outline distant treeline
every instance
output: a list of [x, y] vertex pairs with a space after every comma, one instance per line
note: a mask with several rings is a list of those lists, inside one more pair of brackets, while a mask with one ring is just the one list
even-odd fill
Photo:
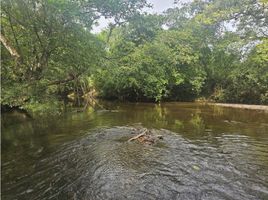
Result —
[[[100, 98], [135, 101], [165, 101], [169, 100], [188, 101], [201, 97], [218, 102], [227, 102], [261, 104], [268, 104], [268, 0], [243, 0], [239, 1], [221, 0], [198, 0], [183, 4], [176, 2], [174, 8], [169, 9], [160, 15], [144, 13], [144, 9], [152, 6], [144, 0], [75, 0], [2, 0], [1, 10], [1, 105], [16, 106], [32, 110], [47, 110], [57, 104], [56, 97], [72, 94], [82, 96], [95, 88]], [[113, 19], [107, 28], [98, 34], [92, 34], [92, 28], [101, 16]]]

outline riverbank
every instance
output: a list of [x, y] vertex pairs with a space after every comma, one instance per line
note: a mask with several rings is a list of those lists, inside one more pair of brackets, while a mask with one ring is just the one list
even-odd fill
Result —
[[209, 105], [213, 105], [225, 107], [236, 108], [251, 110], [258, 110], [266, 112], [268, 112], [268, 106], [266, 105], [256, 105], [240, 104], [236, 104], [220, 103], [209, 103]]

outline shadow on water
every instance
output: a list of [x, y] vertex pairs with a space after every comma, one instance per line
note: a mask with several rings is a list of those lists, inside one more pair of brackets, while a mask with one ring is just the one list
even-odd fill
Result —
[[[145, 103], [106, 103], [105, 106], [110, 110], [98, 110], [94, 112], [89, 108], [87, 112], [77, 113], [69, 112], [60, 117], [47, 117], [31, 119], [26, 118], [16, 113], [3, 114], [1, 118], [2, 133], [1, 137], [2, 173], [2, 199], [126, 199], [268, 199], [268, 114], [256, 111], [251, 111], [190, 103], [164, 103], [160, 105]], [[153, 134], [160, 134], [164, 136], [164, 140], [154, 145], [143, 145], [136, 142], [126, 142], [129, 138], [139, 133], [145, 127], [152, 130]]]

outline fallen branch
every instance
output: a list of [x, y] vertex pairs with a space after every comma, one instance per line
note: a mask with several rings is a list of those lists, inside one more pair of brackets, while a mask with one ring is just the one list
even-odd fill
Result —
[[139, 138], [145, 136], [148, 130], [147, 129], [140, 134], [129, 139], [128, 142], [130, 142]]
[[62, 80], [58, 80], [48, 83], [47, 86], [56, 85], [58, 85], [70, 82], [75, 80], [79, 78], [78, 77], [83, 73], [78, 73], [77, 75], [69, 74], [69, 77], [66, 79]]

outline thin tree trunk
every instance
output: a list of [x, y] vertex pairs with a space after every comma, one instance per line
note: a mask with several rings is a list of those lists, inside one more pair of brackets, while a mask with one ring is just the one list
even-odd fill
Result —
[[20, 56], [16, 49], [11, 46], [9, 42], [1, 32], [0, 36], [0, 40], [5, 47], [9, 52], [11, 55], [17, 59], [21, 57]]

